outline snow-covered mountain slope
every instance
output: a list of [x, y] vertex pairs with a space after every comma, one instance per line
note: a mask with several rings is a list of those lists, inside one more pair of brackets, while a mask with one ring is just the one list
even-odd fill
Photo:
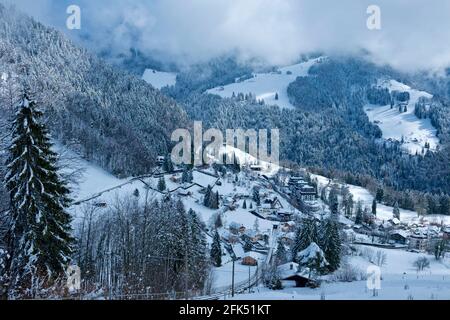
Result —
[[[438, 224], [442, 223], [446, 224], [450, 224], [450, 216], [442, 215], [431, 215], [419, 216], [417, 212], [400, 208], [400, 221], [405, 224], [411, 225], [416, 224], [430, 223]], [[374, 197], [366, 188], [353, 185], [345, 184], [353, 196], [354, 203], [361, 201], [363, 207], [371, 208]], [[378, 203], [377, 206], [377, 219], [379, 222], [386, 221], [393, 218], [393, 207]], [[313, 174], [312, 177], [318, 181], [320, 188], [330, 184], [330, 179], [323, 176]], [[332, 183], [336, 183], [334, 180]], [[345, 185], [340, 184], [341, 186]]]
[[175, 73], [163, 72], [158, 71], [151, 69], [146, 69], [143, 75], [143, 80], [152, 85], [155, 89], [160, 89], [166, 86], [172, 86], [176, 84], [176, 79], [177, 75]]
[[[277, 72], [265, 73], [255, 73], [253, 78], [240, 82], [238, 82], [221, 87], [217, 87], [209, 90], [207, 92], [212, 94], [216, 94], [222, 97], [232, 97], [233, 93], [237, 94], [240, 93], [246, 94], [251, 93], [255, 96], [257, 100], [264, 100], [267, 105], [277, 105], [283, 108], [294, 108], [294, 106], [290, 103], [287, 91], [289, 84], [296, 80], [297, 77], [307, 76], [310, 68], [315, 64], [324, 58], [316, 58], [305, 62], [281, 68]], [[278, 93], [278, 100], [276, 100], [276, 96]]]
[[367, 105], [364, 109], [368, 116], [371, 122], [375, 123], [382, 131], [384, 139], [389, 140], [404, 141], [403, 146], [410, 154], [421, 153], [427, 141], [430, 145], [430, 150], [435, 150], [440, 142], [436, 136], [437, 131], [432, 125], [430, 119], [419, 119], [414, 113], [415, 105], [421, 97], [429, 98], [433, 96], [426, 92], [416, 90], [406, 85], [394, 80], [382, 82], [381, 87], [388, 88], [390, 92], [394, 91], [407, 92], [411, 95], [407, 107], [407, 111], [400, 113], [398, 107], [394, 106], [392, 109], [390, 105], [384, 106]]

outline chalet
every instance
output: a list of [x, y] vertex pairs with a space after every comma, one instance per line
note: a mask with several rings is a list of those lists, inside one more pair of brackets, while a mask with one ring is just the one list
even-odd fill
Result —
[[389, 222], [394, 226], [398, 226], [400, 224], [400, 220], [397, 218], [391, 218], [393, 219], [389, 219], [388, 222]]
[[290, 246], [294, 243], [295, 239], [295, 233], [293, 232], [289, 232], [291, 233], [287, 233], [280, 236], [280, 241], [284, 244]]
[[287, 222], [292, 221], [293, 219], [293, 214], [292, 212], [288, 212], [284, 210], [281, 210], [277, 211], [277, 216], [278, 216], [280, 221]]
[[246, 239], [250, 240], [250, 242], [255, 243], [263, 239], [264, 238], [263, 234], [254, 230], [246, 230], [244, 234], [242, 234], [242, 238], [245, 240]]
[[289, 221], [282, 224], [282, 228], [281, 226], [283, 232], [287, 232], [285, 233], [291, 232], [295, 230], [295, 226], [296, 226], [295, 222], [291, 221]]
[[278, 198], [279, 197], [275, 197], [272, 199], [266, 199], [259, 209], [259, 213], [268, 215], [271, 214], [275, 214], [281, 209], [283, 209], [283, 206], [281, 202]]
[[285, 264], [284, 264], [277, 267], [277, 270], [280, 276], [282, 281], [291, 281], [295, 282], [295, 287], [317, 287], [318, 283], [314, 280], [312, 280], [306, 272], [300, 272], [298, 263], [290, 262]]
[[231, 222], [229, 225], [229, 229], [231, 233], [236, 235], [239, 234], [240, 230], [240, 229], [242, 226], [242, 225], [235, 222]]
[[108, 204], [106, 202], [96, 202], [91, 205], [94, 207], [100, 208], [104, 208], [108, 207]]
[[187, 197], [192, 195], [192, 193], [188, 190], [181, 188], [182, 189], [178, 189], [177, 194], [182, 197]]
[[408, 233], [403, 230], [395, 230], [390, 233], [390, 240], [394, 241], [395, 243], [402, 244], [406, 244], [408, 239]]
[[258, 264], [257, 260], [254, 258], [250, 256], [247, 256], [242, 259], [242, 265], [249, 266], [257, 266]]

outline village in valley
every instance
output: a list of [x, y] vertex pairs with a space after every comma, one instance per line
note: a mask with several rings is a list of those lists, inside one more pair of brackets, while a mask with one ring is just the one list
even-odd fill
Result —
[[[195, 296], [199, 299], [259, 298], [262, 294], [264, 298], [309, 299], [319, 299], [326, 287], [353, 283], [369, 298], [378, 297], [378, 292], [367, 291], [366, 281], [370, 275], [365, 270], [370, 266], [376, 266], [388, 274], [393, 273], [389, 268], [393, 265], [395, 277], [403, 279], [409, 275], [419, 278], [421, 272], [430, 276], [446, 277], [448, 265], [447, 243], [450, 238], [450, 227], [445, 217], [419, 216], [413, 212], [383, 205], [382, 200], [360, 187], [349, 185], [310, 173], [304, 169], [287, 169], [255, 161], [241, 165], [225, 165], [215, 163], [198, 167], [174, 166], [168, 157], [158, 157], [159, 166], [148, 176], [136, 177], [105, 190], [91, 190], [91, 194], [83, 199], [79, 198], [73, 213], [80, 223], [86, 216], [85, 211], [93, 207], [100, 212], [107, 209], [119, 196], [130, 192], [139, 201], [151, 199], [177, 199], [183, 203], [186, 209], [195, 212], [202, 224], [213, 264], [206, 289]], [[286, 290], [310, 290], [295, 294], [283, 295]], [[397, 256], [406, 261], [401, 263], [394, 262]]]

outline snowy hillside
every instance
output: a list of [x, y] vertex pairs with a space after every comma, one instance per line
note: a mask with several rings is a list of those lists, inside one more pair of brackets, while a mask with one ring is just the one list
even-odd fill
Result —
[[368, 105], [364, 108], [371, 122], [375, 123], [382, 131], [384, 140], [404, 141], [403, 147], [412, 154], [421, 153], [426, 143], [430, 143], [430, 150], [435, 150], [438, 145], [439, 141], [436, 135], [436, 130], [432, 125], [430, 119], [418, 119], [414, 113], [415, 105], [421, 97], [430, 98], [433, 96], [425, 92], [413, 89], [406, 85], [394, 80], [382, 83], [380, 87], [388, 88], [390, 92], [396, 91], [403, 92], [407, 92], [411, 95], [405, 112], [400, 113], [398, 107], [394, 106], [392, 109], [390, 105], [383, 106]]
[[160, 89], [166, 86], [172, 86], [176, 84], [176, 76], [178, 76], [174, 73], [164, 72], [157, 71], [152, 69], [146, 69], [143, 75], [143, 80], [152, 85], [155, 89]]
[[[241, 82], [237, 82], [226, 86], [213, 88], [207, 91], [209, 93], [218, 95], [222, 97], [232, 97], [233, 93], [237, 94], [240, 93], [246, 94], [251, 93], [256, 96], [256, 100], [264, 100], [267, 105], [277, 105], [283, 108], [294, 108], [294, 106], [290, 103], [287, 91], [289, 84], [296, 80], [297, 77], [307, 76], [310, 68], [324, 58], [317, 58], [301, 63], [281, 68], [277, 72], [265, 73], [255, 73], [253, 78]], [[278, 100], [276, 100], [276, 96], [278, 93]]]

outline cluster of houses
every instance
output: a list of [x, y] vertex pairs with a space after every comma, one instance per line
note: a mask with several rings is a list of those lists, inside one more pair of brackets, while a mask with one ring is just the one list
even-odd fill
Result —
[[450, 240], [450, 227], [446, 226], [415, 224], [408, 225], [406, 224], [402, 224], [398, 219], [394, 218], [382, 222], [374, 228], [366, 225], [356, 225], [351, 228], [357, 233], [355, 234], [362, 234], [370, 237], [372, 243], [376, 243], [389, 246], [401, 247], [416, 251], [422, 251], [433, 252], [436, 245], [439, 241], [446, 240]]
[[221, 229], [220, 234], [222, 241], [226, 244], [225, 249], [233, 256], [237, 259], [241, 259], [241, 264], [249, 266], [257, 266], [257, 258], [258, 254], [267, 254], [269, 250], [268, 246], [269, 244], [269, 238], [270, 230], [262, 231], [252, 229], [248, 229], [244, 226], [235, 222], [229, 224], [228, 229]]

